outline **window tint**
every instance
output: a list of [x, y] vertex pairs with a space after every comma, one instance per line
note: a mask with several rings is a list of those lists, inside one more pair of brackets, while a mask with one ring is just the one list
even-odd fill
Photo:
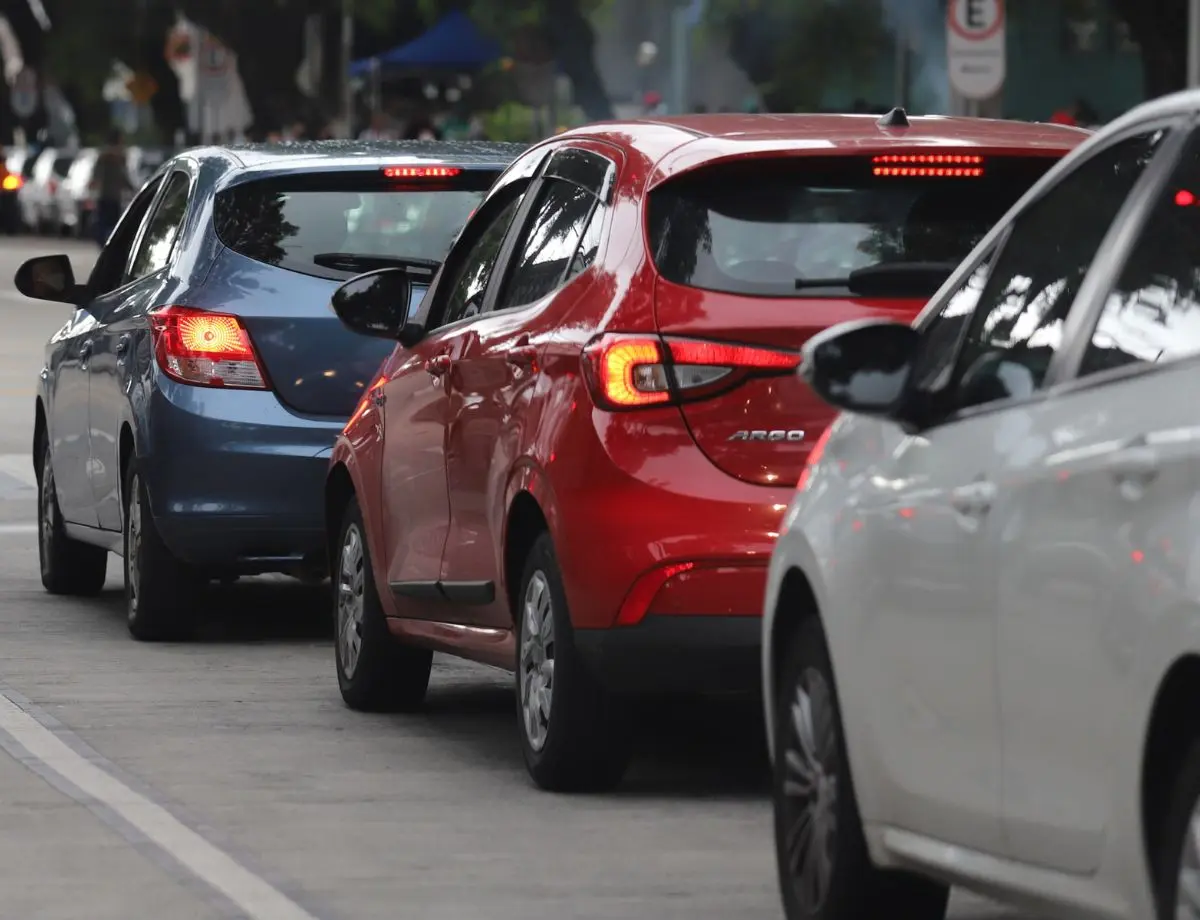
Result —
[[316, 257], [342, 253], [366, 257], [397, 257], [442, 262], [457, 235], [483, 197], [497, 173], [472, 169], [459, 177], [441, 182], [427, 190], [382, 179], [377, 172], [342, 177], [307, 174], [281, 180], [266, 180], [242, 184], [218, 194], [214, 209], [214, 223], [218, 237], [228, 247], [248, 258], [295, 272], [339, 279], [355, 274], [315, 262]]
[[606, 208], [598, 205], [592, 212], [574, 258], [572, 262], [569, 277], [579, 274], [591, 265], [595, 260], [600, 244]]
[[162, 182], [161, 177], [139, 191], [120, 219], [115, 229], [102, 249], [89, 278], [88, 285], [89, 294], [97, 298], [124, 284], [126, 269], [138, 231]]
[[1018, 217], [985, 286], [967, 332], [958, 365], [961, 375], [952, 408], [966, 408], [997, 400], [1031, 395], [1042, 383], [1054, 353], [1059, 349], [1065, 319], [1099, 246], [1122, 205], [1163, 137], [1163, 131], [1129, 138], [1091, 157], [1059, 182]]
[[1193, 138], [1163, 191], [1108, 298], [1083, 359], [1080, 375], [1088, 375], [1129, 364], [1161, 362], [1200, 353], [1200, 150], [1200, 139]]
[[993, 250], [979, 265], [959, 288], [950, 296], [942, 310], [923, 330], [920, 354], [915, 364], [912, 380], [917, 389], [934, 390], [945, 386], [953, 370], [960, 342], [983, 292], [990, 274], [995, 253]]
[[438, 325], [445, 325], [479, 314], [482, 308], [483, 300], [504, 240], [524, 196], [523, 191], [505, 205], [496, 204], [500, 207], [458, 262], [455, 275], [443, 313]]
[[502, 294], [497, 303], [497, 310], [532, 303], [553, 292], [568, 280], [567, 274], [576, 254], [583, 233], [597, 200], [590, 192], [565, 181], [549, 180], [543, 187], [539, 201], [523, 231], [522, 236], [514, 252], [511, 269]]
[[872, 158], [843, 156], [744, 161], [701, 169], [669, 182], [649, 194], [648, 221], [652, 257], [665, 280], [690, 287], [745, 295], [790, 298], [851, 293], [852, 274], [858, 270], [913, 262], [944, 264], [947, 277], [1005, 213], [1056, 161], [1050, 157], [984, 159], [979, 175], [922, 177], [877, 174]]
[[176, 239], [186, 212], [190, 183], [188, 177], [181, 173], [172, 173], [161, 197], [149, 219], [127, 276], [128, 280], [144, 277], [161, 269], [169, 263]]

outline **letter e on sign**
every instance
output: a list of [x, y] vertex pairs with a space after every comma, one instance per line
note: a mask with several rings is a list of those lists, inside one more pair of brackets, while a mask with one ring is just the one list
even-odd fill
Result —
[[1006, 21], [1004, 0], [949, 0], [947, 8], [947, 43], [949, 79], [952, 89], [962, 97], [973, 100], [987, 99], [997, 94], [1003, 86], [1006, 74]]

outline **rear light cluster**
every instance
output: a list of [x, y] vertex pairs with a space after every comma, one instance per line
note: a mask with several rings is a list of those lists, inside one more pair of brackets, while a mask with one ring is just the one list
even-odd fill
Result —
[[267, 379], [248, 333], [239, 318], [233, 315], [177, 306], [166, 306], [153, 311], [150, 316], [156, 362], [164, 373], [172, 379], [185, 384], [233, 389], [267, 389]]
[[438, 166], [396, 166], [392, 167], [384, 167], [382, 171], [385, 178], [398, 179], [453, 178], [460, 175], [462, 171], [460, 167]]
[[0, 182], [0, 189], [7, 191], [19, 191], [23, 184], [23, 180], [21, 176], [9, 173], [4, 175]]
[[878, 177], [917, 177], [978, 178], [984, 175], [983, 156], [971, 154], [889, 154], [872, 157], [873, 174]]
[[641, 335], [607, 334], [596, 338], [584, 348], [583, 363], [585, 376], [597, 405], [607, 409], [630, 409], [675, 403], [708, 397], [731, 389], [749, 377], [789, 373], [797, 369], [800, 358], [796, 352], [756, 346], [694, 339]]

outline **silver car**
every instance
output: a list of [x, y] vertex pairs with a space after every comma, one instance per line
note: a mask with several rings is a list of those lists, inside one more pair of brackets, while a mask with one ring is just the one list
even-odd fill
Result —
[[817, 394], [844, 411], [815, 448], [783, 524], [769, 573], [763, 641], [766, 712], [773, 757], [776, 848], [787, 918], [942, 920], [950, 885], [959, 885], [1051, 916], [1200, 918], [1200, 605], [1200, 336], [1200, 93], [1191, 91], [1140, 106], [1078, 147], [1016, 204], [951, 277], [912, 326], [873, 321], [833, 328], [808, 341], [801, 372]]

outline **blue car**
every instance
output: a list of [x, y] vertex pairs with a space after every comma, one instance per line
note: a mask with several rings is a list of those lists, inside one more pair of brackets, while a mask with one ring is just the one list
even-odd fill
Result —
[[331, 293], [345, 280], [369, 268], [402, 266], [415, 281], [414, 307], [452, 242], [488, 187], [524, 147], [507, 143], [328, 143], [193, 149], [167, 161], [138, 193], [111, 234], [85, 284], [77, 284], [67, 255], [32, 258], [17, 271], [16, 287], [29, 297], [71, 304], [75, 313], [47, 344], [36, 405], [33, 461], [39, 484], [39, 544], [42, 584], [53, 594], [93, 595], [103, 590], [109, 552], [123, 556], [128, 627], [141, 640], [181, 639], [195, 622], [206, 581], [274, 571], [318, 580], [327, 574], [322, 487], [334, 439], [393, 345], [348, 331], [330, 308]]

